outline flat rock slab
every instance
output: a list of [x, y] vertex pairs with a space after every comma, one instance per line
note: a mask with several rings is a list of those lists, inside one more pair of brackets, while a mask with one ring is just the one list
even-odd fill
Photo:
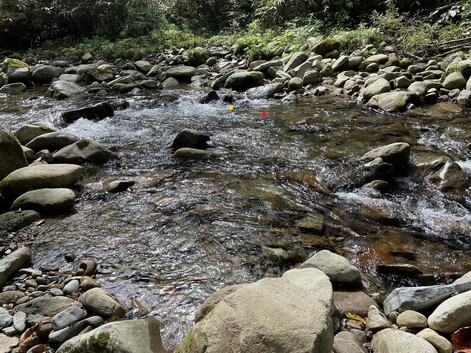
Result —
[[40, 315], [45, 316], [52, 317], [66, 309], [71, 306], [76, 305], [82, 306], [79, 302], [70, 298], [62, 296], [54, 297], [47, 295], [46, 295], [33, 299], [25, 304], [16, 305], [15, 310], [24, 312], [29, 315]]
[[0, 259], [0, 288], [3, 287], [6, 282], [9, 278], [15, 274], [22, 268], [26, 267], [30, 264], [32, 259], [31, 250], [28, 248], [21, 248], [16, 250], [12, 253]]
[[44, 215], [53, 215], [67, 213], [73, 209], [75, 198], [75, 193], [71, 190], [67, 188], [47, 188], [43, 189], [40, 189], [29, 191], [16, 198], [11, 207], [11, 210], [24, 209], [36, 211]]
[[71, 164], [50, 165], [48, 164], [37, 164], [15, 170], [0, 182], [0, 191], [5, 197], [13, 199], [26, 192], [33, 189], [52, 188], [68, 188], [78, 182], [82, 175], [83, 168], [77, 165]]

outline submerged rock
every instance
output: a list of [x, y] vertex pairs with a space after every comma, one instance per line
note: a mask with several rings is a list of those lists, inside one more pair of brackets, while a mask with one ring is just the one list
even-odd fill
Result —
[[272, 84], [267, 84], [259, 87], [255, 87], [250, 89], [246, 91], [246, 97], [253, 100], [256, 99], [267, 99], [271, 98], [277, 93], [282, 92], [283, 88], [283, 84], [281, 83], [270, 83]]
[[399, 142], [377, 148], [370, 151], [361, 157], [361, 160], [373, 160], [377, 158], [381, 158], [384, 162], [392, 164], [396, 168], [401, 168], [409, 163], [410, 155], [410, 145], [406, 143]]

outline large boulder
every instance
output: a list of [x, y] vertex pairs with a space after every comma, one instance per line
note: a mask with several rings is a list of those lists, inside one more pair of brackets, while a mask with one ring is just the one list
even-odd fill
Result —
[[58, 99], [63, 99], [68, 98], [82, 94], [86, 91], [86, 89], [73, 82], [66, 81], [62, 81], [58, 80], [58, 81], [53, 82], [46, 92], [45, 96]]
[[208, 314], [213, 310], [215, 306], [227, 296], [233, 293], [247, 284], [235, 284], [237, 285], [232, 285], [224, 287], [215, 293], [208, 297], [200, 307], [196, 310], [195, 315], [195, 323], [201, 321]]
[[395, 91], [379, 94], [374, 96], [367, 102], [367, 106], [374, 109], [380, 109], [387, 112], [393, 112], [402, 111], [406, 110], [408, 103], [415, 97], [412, 93], [403, 91]]
[[371, 161], [377, 158], [381, 158], [384, 162], [392, 164], [395, 168], [401, 168], [409, 163], [410, 155], [410, 145], [406, 143], [399, 142], [376, 148], [368, 152], [360, 158], [362, 160]]
[[250, 72], [244, 71], [234, 73], [228, 77], [225, 83], [225, 88], [231, 88], [238, 91], [245, 91], [250, 88], [259, 86], [263, 85], [263, 80], [264, 78], [262, 73], [257, 71], [252, 71]]
[[30, 68], [28, 64], [20, 60], [12, 58], [6, 58], [2, 63], [0, 71], [6, 72], [8, 79], [8, 83], [21, 82], [26, 84], [30, 84], [30, 80], [31, 74]]
[[403, 331], [391, 329], [386, 329], [376, 333], [373, 337], [372, 343], [371, 345], [375, 353], [412, 353], [410, 352], [419, 353], [437, 353], [436, 349], [428, 342], [424, 339]]
[[82, 164], [87, 162], [94, 163], [103, 163], [115, 157], [115, 155], [108, 148], [97, 142], [89, 139], [82, 139], [61, 149], [53, 154], [53, 161], [59, 163], [65, 163]]
[[32, 260], [31, 251], [29, 248], [24, 247], [19, 249], [4, 257], [0, 261], [0, 288], [3, 287], [6, 282], [10, 277], [14, 275], [22, 268], [29, 266]]
[[0, 180], [6, 176], [13, 171], [28, 165], [24, 154], [20, 144], [16, 137], [11, 134], [6, 130], [0, 127]]
[[102, 64], [91, 70], [86, 73], [86, 81], [89, 82], [107, 82], [111, 81], [115, 78], [117, 70], [116, 67], [110, 64]]
[[0, 182], [0, 190], [1, 194], [8, 198], [15, 198], [29, 190], [45, 188], [71, 187], [78, 182], [82, 175], [82, 167], [72, 164], [59, 164], [55, 165], [43, 164], [37, 164], [22, 168], [21, 168], [12, 172]]
[[0, 94], [14, 95], [19, 94], [20, 94], [26, 91], [26, 87], [24, 83], [18, 82], [13, 82], [15, 83], [10, 83], [6, 84], [1, 87], [0, 88]]
[[422, 338], [426, 340], [430, 343], [437, 349], [438, 353], [452, 353], [453, 351], [453, 347], [450, 341], [448, 340], [444, 337], [440, 335], [435, 331], [429, 328], [426, 328], [417, 333], [417, 336]]
[[43, 84], [47, 84], [51, 83], [54, 78], [59, 78], [63, 73], [64, 75], [64, 69], [62, 68], [50, 65], [41, 65], [36, 68], [32, 71], [31, 80], [36, 83]]
[[315, 45], [313, 49], [314, 53], [320, 55], [324, 56], [327, 54], [340, 48], [340, 42], [332, 38], [326, 38], [320, 42]]
[[72, 338], [60, 346], [56, 353], [156, 353], [165, 353], [167, 352], [163, 347], [160, 334], [160, 323], [153, 316], [145, 319], [114, 322], [108, 323], [89, 332]]
[[301, 264], [300, 268], [317, 268], [326, 274], [332, 282], [349, 283], [361, 283], [361, 275], [358, 269], [354, 266], [345, 258], [339, 255], [326, 250], [321, 250], [305, 262]]
[[455, 89], [464, 89], [466, 85], [466, 80], [461, 72], [457, 71], [458, 72], [453, 72], [448, 75], [443, 82], [443, 87], [450, 90]]
[[41, 135], [52, 132], [56, 131], [55, 130], [44, 125], [38, 125], [40, 126], [32, 125], [24, 125], [19, 128], [14, 134], [21, 144], [25, 146], [25, 145], [38, 136]]
[[177, 66], [169, 69], [166, 73], [167, 77], [170, 77], [175, 79], [180, 82], [190, 82], [192, 77], [196, 74], [197, 69], [191, 66]]
[[16, 311], [21, 311], [29, 315], [40, 315], [45, 316], [52, 317], [56, 315], [71, 306], [76, 305], [83, 307], [80, 303], [73, 299], [63, 296], [58, 296], [54, 297], [49, 295], [42, 295], [44, 296], [37, 297], [26, 303], [18, 305], [15, 308]]
[[52, 132], [44, 134], [38, 136], [26, 144], [26, 147], [31, 149], [36, 152], [42, 150], [46, 149], [52, 152], [62, 148], [71, 144], [78, 141], [79, 139], [78, 137], [72, 134], [63, 132]]
[[106, 317], [110, 317], [114, 315], [118, 317], [124, 317], [126, 312], [126, 308], [119, 303], [100, 288], [92, 288], [80, 296], [80, 301], [87, 309], [92, 311], [102, 316]]
[[[287, 72], [297, 67], [302, 64], [308, 59], [308, 55], [303, 52], [298, 52], [293, 54], [287, 64], [283, 67], [283, 71]], [[312, 68], [312, 64], [310, 64], [311, 69]]]
[[366, 349], [358, 340], [355, 335], [350, 332], [346, 331], [341, 331], [335, 335], [334, 340], [332, 353], [367, 353]]
[[428, 318], [428, 323], [431, 329], [443, 333], [451, 333], [465, 326], [471, 326], [471, 291], [466, 291], [468, 292], [461, 293], [451, 297], [440, 304]]
[[365, 101], [369, 101], [372, 97], [383, 93], [390, 92], [391, 88], [389, 83], [386, 79], [382, 78], [379, 78], [379, 79], [370, 84], [363, 92], [363, 100]]
[[329, 310], [330, 314], [332, 314], [334, 309], [333, 302], [333, 289], [329, 277], [323, 272], [315, 268], [305, 268], [303, 269], [293, 269], [284, 273], [282, 277], [292, 283], [304, 289], [314, 296], [319, 301]]
[[299, 353], [303, 352], [320, 353], [330, 352], [333, 344], [332, 324], [328, 309], [307, 291], [283, 279], [266, 278], [255, 283], [244, 286], [220, 301], [206, 318], [197, 323], [177, 348], [175, 353], [210, 353], [231, 352], [264, 353], [272, 352], [283, 353]]
[[52, 215], [66, 213], [70, 212], [73, 208], [75, 199], [75, 194], [72, 190], [65, 188], [48, 188], [44, 189], [40, 189], [29, 191], [16, 198], [11, 206], [11, 210], [25, 209], [26, 210], [33, 210], [45, 215]]

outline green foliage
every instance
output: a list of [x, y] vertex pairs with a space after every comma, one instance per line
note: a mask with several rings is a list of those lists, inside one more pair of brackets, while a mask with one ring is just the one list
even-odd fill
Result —
[[374, 27], [368, 27], [364, 24], [360, 24], [359, 27], [353, 30], [339, 30], [335, 31], [334, 38], [338, 40], [341, 44], [341, 48], [345, 51], [350, 53], [356, 50], [367, 50], [371, 51], [372, 48], [378, 48], [384, 40], [385, 38], [384, 34], [378, 28]]
[[201, 47], [196, 47], [187, 51], [188, 61], [189, 64], [194, 66], [198, 66], [206, 62], [207, 59], [209, 58], [210, 54], [208, 50]]

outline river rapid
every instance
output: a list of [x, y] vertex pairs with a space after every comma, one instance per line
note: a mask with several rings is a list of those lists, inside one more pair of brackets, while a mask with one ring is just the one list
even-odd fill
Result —
[[[411, 158], [425, 151], [451, 157], [471, 178], [471, 122], [469, 111], [461, 111], [451, 104], [437, 105], [431, 110], [415, 110], [406, 115], [385, 115], [366, 110], [344, 97], [302, 97], [293, 106], [276, 101], [247, 101], [242, 98], [235, 101], [231, 111], [228, 103], [199, 104], [199, 99], [205, 92], [186, 89], [121, 97], [131, 103], [128, 109], [115, 112], [114, 116], [98, 122], [81, 119], [64, 128], [58, 126], [60, 112], [95, 103], [87, 100], [55, 100], [43, 98], [44, 90], [39, 88], [15, 97], [0, 96], [0, 124], [14, 131], [24, 124], [43, 124], [101, 142], [117, 154], [118, 158], [102, 166], [87, 165], [74, 214], [46, 220], [18, 232], [18, 239], [32, 247], [35, 267], [54, 268], [70, 272], [83, 259], [96, 259], [100, 266], [97, 278], [102, 287], [129, 307], [133, 298], [142, 304], [129, 315], [138, 317], [147, 311], [162, 321], [164, 342], [168, 348], [173, 349], [193, 323], [194, 311], [210, 294], [227, 285], [254, 281], [264, 276], [276, 276], [317, 250], [327, 248], [347, 257], [365, 273], [367, 290], [384, 293], [397, 285], [423, 283], [443, 283], [471, 269], [471, 201], [469, 197], [460, 203], [449, 199], [430, 185], [406, 176], [399, 178], [391, 193], [379, 195], [362, 190], [340, 189], [330, 193], [325, 189], [352, 167], [352, 163], [371, 149], [394, 142], [408, 142], [412, 147]], [[215, 157], [202, 160], [173, 160], [170, 146], [177, 133], [187, 127], [209, 133]], [[420, 280], [393, 276], [380, 276], [375, 268], [378, 264], [414, 264], [424, 273]], [[296, 222], [308, 215], [322, 215], [325, 221], [321, 235], [297, 227]], [[131, 190], [115, 194], [104, 193], [103, 184], [114, 179], [129, 179], [137, 182]], [[66, 263], [65, 254], [76, 254], [76, 263]]]

